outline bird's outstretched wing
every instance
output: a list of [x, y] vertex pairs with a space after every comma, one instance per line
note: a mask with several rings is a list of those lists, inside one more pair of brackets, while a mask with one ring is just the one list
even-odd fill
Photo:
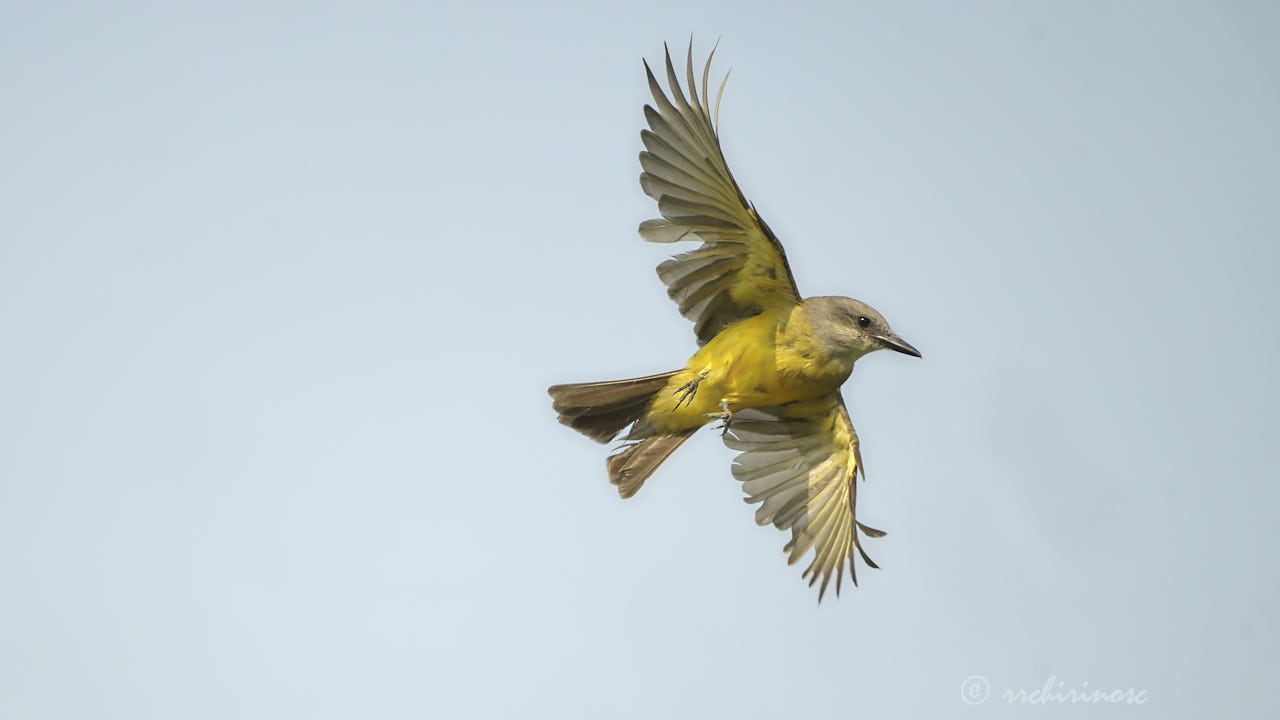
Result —
[[[707, 342], [728, 324], [776, 306], [799, 303], [799, 295], [780, 242], [742, 194], [725, 161], [709, 105], [707, 82], [712, 57], [708, 57], [701, 79], [702, 97], [697, 92], [690, 46], [687, 64], [688, 98], [681, 88], [668, 50], [665, 64], [671, 99], [666, 96], [646, 61], [645, 68], [656, 108], [647, 104], [644, 109], [649, 128], [640, 134], [646, 150], [640, 153], [642, 189], [657, 202], [662, 218], [645, 221], [639, 228], [640, 236], [651, 242], [701, 241], [702, 246], [662, 263], [657, 271], [683, 315], [693, 321], [699, 344]], [[719, 94], [715, 114], [718, 118]]]
[[734, 460], [733, 473], [743, 484], [747, 503], [760, 503], [755, 516], [760, 525], [771, 523], [783, 530], [791, 529], [792, 539], [783, 549], [792, 565], [813, 549], [815, 557], [804, 573], [811, 586], [821, 577], [820, 601], [833, 574], [836, 578], [836, 591], [839, 595], [846, 560], [852, 581], [857, 584], [854, 562], [855, 550], [870, 567], [877, 567], [861, 547], [858, 531], [874, 538], [885, 534], [856, 521], [856, 476], [861, 466], [858, 439], [839, 392], [814, 400], [743, 410], [734, 413], [724, 439], [726, 445], [741, 452]]

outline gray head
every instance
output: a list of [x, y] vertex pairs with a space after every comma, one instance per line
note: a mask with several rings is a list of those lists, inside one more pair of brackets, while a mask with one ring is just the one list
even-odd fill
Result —
[[880, 313], [865, 303], [849, 298], [832, 296], [807, 298], [802, 302], [816, 334], [827, 344], [842, 351], [851, 353], [854, 360], [876, 350], [887, 349], [921, 358], [920, 352], [893, 332], [889, 325]]

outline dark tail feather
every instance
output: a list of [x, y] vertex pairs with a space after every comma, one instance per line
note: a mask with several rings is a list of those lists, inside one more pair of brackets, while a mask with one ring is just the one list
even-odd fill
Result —
[[[602, 443], [609, 442], [628, 426], [642, 420], [654, 395], [666, 387], [668, 380], [680, 371], [674, 371], [646, 377], [608, 382], [559, 385], [548, 388], [560, 422]], [[679, 434], [647, 436], [652, 431], [641, 421], [627, 437], [630, 442], [621, 450], [608, 458], [607, 465], [611, 482], [617, 486], [620, 494], [624, 498], [632, 496], [665, 459], [671, 455], [695, 430], [690, 430]]]
[[616, 485], [622, 498], [628, 498], [635, 494], [645, 481], [695, 430], [691, 430], [673, 435], [663, 435], [648, 437], [628, 444], [624, 449], [608, 458], [607, 465], [611, 483]]
[[548, 389], [561, 423], [573, 428], [599, 442], [607, 443], [626, 427], [643, 417], [653, 396], [666, 386], [668, 379], [680, 371], [675, 371], [639, 378], [606, 382], [557, 385]]

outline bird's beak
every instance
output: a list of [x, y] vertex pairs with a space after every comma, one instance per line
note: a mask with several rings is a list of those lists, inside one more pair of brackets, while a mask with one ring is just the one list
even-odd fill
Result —
[[922, 357], [921, 353], [911, 345], [896, 335], [892, 334], [885, 336], [876, 336], [876, 338], [884, 347], [895, 351], [901, 353], [913, 356], [918, 358]]

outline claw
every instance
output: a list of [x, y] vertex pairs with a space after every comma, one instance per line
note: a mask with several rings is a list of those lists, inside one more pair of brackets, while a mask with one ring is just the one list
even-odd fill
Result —
[[712, 429], [717, 429], [721, 431], [722, 438], [729, 431], [733, 415], [726, 401], [722, 400], [720, 404], [721, 413], [707, 413], [706, 417], [720, 420], [722, 424]]
[[672, 395], [683, 392], [677, 402], [674, 409], [678, 410], [687, 399], [689, 405], [691, 405], [699, 384], [707, 376], [707, 372], [704, 371], [674, 391]]

